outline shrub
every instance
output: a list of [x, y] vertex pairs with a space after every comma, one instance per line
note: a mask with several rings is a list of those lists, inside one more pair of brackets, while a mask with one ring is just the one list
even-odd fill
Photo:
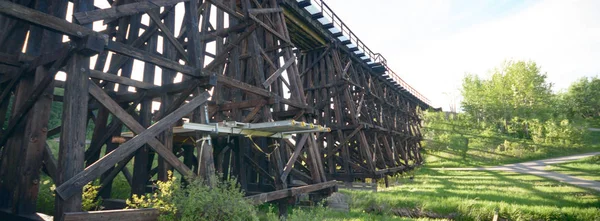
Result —
[[158, 181], [158, 190], [154, 193], [141, 196], [134, 195], [131, 200], [127, 200], [128, 208], [155, 208], [159, 210], [161, 214], [158, 220], [180, 220], [184, 221], [209, 220], [258, 220], [256, 208], [244, 199], [244, 194], [240, 189], [235, 179], [230, 179], [226, 181], [216, 183], [215, 187], [209, 187], [199, 180], [194, 180], [184, 187], [180, 187], [175, 177], [169, 174], [169, 179], [164, 182]]
[[86, 184], [83, 189], [82, 200], [82, 210], [85, 211], [92, 211], [100, 209], [101, 204], [102, 202], [100, 198], [96, 198], [97, 195], [100, 188], [100, 185], [94, 185], [90, 182], [91, 183]]
[[[37, 203], [37, 211], [49, 215], [54, 215], [55, 199], [55, 194], [54, 192], [56, 188], [55, 184], [52, 182], [51, 178], [42, 174], [39, 189]], [[95, 185], [91, 182], [84, 186], [83, 190], [82, 199], [82, 211], [90, 211], [99, 210], [102, 203], [101, 199], [96, 199], [100, 185]]]

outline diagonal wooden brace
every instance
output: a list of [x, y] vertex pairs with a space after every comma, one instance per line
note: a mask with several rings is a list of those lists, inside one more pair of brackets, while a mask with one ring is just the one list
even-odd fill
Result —
[[286, 182], [286, 180], [293, 167], [294, 164], [301, 153], [302, 150], [309, 136], [308, 134], [304, 134], [301, 138], [296, 147], [292, 155], [286, 164], [284, 168], [284, 170], [280, 178], [282, 182]]
[[294, 56], [293, 56], [287, 60], [284, 65], [274, 72], [264, 83], [263, 81], [263, 85], [265, 88], [269, 88], [274, 81], [288, 68], [296, 61], [296, 57]]
[[137, 135], [133, 138], [115, 150], [106, 155], [90, 166], [61, 185], [56, 189], [56, 193], [63, 199], [67, 199], [76, 193], [80, 191], [83, 186], [111, 168], [117, 163], [129, 156], [143, 145], [147, 143], [162, 157], [186, 178], [195, 177], [195, 174], [187, 167], [169, 150], [165, 148], [163, 144], [155, 138], [158, 134], [165, 130], [194, 109], [207, 102], [210, 96], [208, 92], [205, 92], [192, 99], [189, 103], [185, 104], [153, 125], [146, 129], [142, 126], [113, 100], [98, 86], [94, 83], [90, 82], [89, 92], [95, 98]]

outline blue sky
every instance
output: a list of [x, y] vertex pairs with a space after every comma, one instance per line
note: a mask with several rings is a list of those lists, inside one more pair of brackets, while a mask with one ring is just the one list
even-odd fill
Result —
[[483, 77], [489, 76], [489, 71], [507, 59], [532, 60], [542, 67], [542, 71], [547, 73], [549, 82], [553, 83], [555, 91], [564, 90], [574, 81], [582, 77], [600, 75], [600, 1], [580, 0], [565, 1], [561, 0], [535, 1], [501, 0], [459, 0], [455, 1], [439, 0], [416, 1], [412, 0], [327, 0], [325, 1], [373, 51], [383, 54], [394, 71], [415, 88], [432, 100], [433, 105], [447, 109], [452, 98], [459, 100], [459, 91], [461, 81], [466, 73], [478, 74]]

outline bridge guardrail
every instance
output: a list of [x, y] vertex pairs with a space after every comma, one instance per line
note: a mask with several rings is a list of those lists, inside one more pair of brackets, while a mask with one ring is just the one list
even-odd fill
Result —
[[[347, 38], [351, 43], [346, 45], [354, 44], [361, 52], [365, 54], [361, 59], [369, 65], [374, 63], [378, 63], [382, 65], [386, 70], [386, 74], [388, 75], [396, 82], [402, 87], [417, 98], [425, 103], [430, 106], [431, 106], [430, 100], [416, 90], [405, 81], [387, 65], [387, 61], [384, 56], [379, 53], [375, 53], [358, 38], [354, 33], [333, 11], [323, 0], [311, 0], [313, 6], [322, 13], [323, 16], [330, 21], [333, 27], [328, 30], [334, 34], [339, 32], [332, 32], [331, 29], [339, 29], [343, 36]], [[305, 6], [304, 10], [308, 11]], [[339, 37], [335, 37], [341, 41]], [[372, 61], [368, 61], [369, 58]]]

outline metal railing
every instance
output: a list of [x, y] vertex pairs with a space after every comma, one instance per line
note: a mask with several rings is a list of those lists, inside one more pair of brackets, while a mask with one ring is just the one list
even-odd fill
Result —
[[[365, 54], [361, 59], [362, 60], [369, 65], [369, 64], [378, 63], [386, 69], [386, 74], [388, 75], [402, 87], [417, 98], [425, 103], [431, 107], [430, 100], [425, 97], [406, 82], [397, 74], [392, 70], [388, 67], [386, 59], [379, 53], [375, 53], [358, 38], [354, 33], [333, 11], [323, 0], [311, 0], [311, 5], [312, 5], [323, 14], [324, 18], [329, 20], [329, 24], [333, 24], [333, 27], [328, 30], [333, 33], [331, 34], [340, 33], [331, 31], [333, 29], [339, 29], [343, 36], [347, 38], [353, 44], [358, 48], [357, 52], [361, 52]], [[370, 62], [366, 59], [362, 58], [367, 57], [372, 60]], [[336, 39], [340, 41], [345, 41], [340, 39], [341, 36]], [[354, 52], [356, 56], [359, 53]], [[306, 6], [304, 9], [306, 10]]]

